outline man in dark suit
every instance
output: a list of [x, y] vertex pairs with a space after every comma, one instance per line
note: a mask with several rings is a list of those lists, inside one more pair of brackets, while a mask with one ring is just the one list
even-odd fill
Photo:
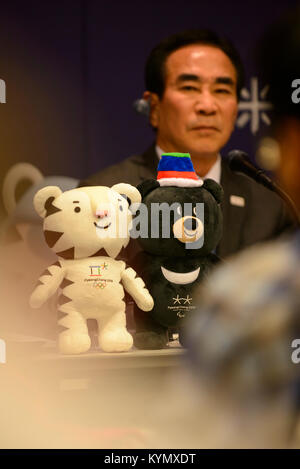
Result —
[[281, 234], [290, 223], [283, 204], [279, 197], [245, 176], [232, 173], [226, 160], [221, 158], [220, 151], [229, 139], [233, 130], [238, 110], [238, 97], [243, 84], [243, 68], [239, 55], [230, 42], [210, 31], [202, 30], [190, 30], [167, 38], [152, 50], [147, 60], [145, 72], [146, 90], [143, 97], [143, 104], [148, 106], [150, 123], [156, 134], [156, 142], [144, 154], [131, 156], [118, 164], [107, 168], [81, 182], [80, 185], [111, 185], [117, 182], [126, 182], [136, 185], [145, 179], [156, 178], [159, 157], [165, 152], [187, 152], [191, 154], [195, 170], [200, 177], [205, 178], [210, 177], [223, 186], [225, 195], [223, 205], [224, 220], [223, 237], [217, 251], [220, 256], [224, 257], [257, 242], [269, 239]]

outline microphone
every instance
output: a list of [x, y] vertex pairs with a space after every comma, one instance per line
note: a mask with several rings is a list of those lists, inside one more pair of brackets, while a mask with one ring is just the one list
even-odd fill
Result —
[[228, 153], [229, 166], [232, 171], [244, 174], [278, 194], [287, 204], [295, 221], [298, 226], [300, 226], [300, 217], [299, 213], [295, 204], [288, 194], [277, 185], [270, 177], [266, 175], [262, 169], [254, 165], [251, 161], [246, 153], [240, 150], [233, 150]]
[[276, 192], [277, 192], [277, 186], [275, 182], [263, 172], [263, 170], [253, 164], [246, 153], [242, 151], [238, 150], [233, 150], [228, 153], [229, 166], [232, 171], [242, 173], [255, 180], [259, 183]]
[[150, 105], [148, 101], [144, 99], [138, 99], [133, 102], [133, 107], [138, 114], [140, 114], [148, 116], [150, 112]]

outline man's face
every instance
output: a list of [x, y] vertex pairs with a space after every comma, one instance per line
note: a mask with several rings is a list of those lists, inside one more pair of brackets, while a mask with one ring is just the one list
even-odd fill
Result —
[[153, 126], [157, 128], [157, 144], [166, 152], [177, 151], [191, 153], [192, 157], [197, 158], [215, 156], [227, 142], [233, 130], [237, 114], [236, 71], [232, 63], [225, 53], [216, 47], [195, 44], [183, 47], [170, 54], [165, 65], [166, 74], [165, 79], [165, 88], [163, 96], [160, 100], [156, 94], [152, 95], [150, 121]]

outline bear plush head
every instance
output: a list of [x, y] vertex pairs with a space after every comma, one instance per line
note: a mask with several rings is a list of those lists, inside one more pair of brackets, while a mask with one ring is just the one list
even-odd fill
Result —
[[[222, 237], [222, 213], [220, 205], [223, 195], [223, 189], [214, 181], [208, 178], [201, 185], [192, 187], [180, 187], [169, 185], [161, 185], [157, 180], [147, 180], [141, 183], [138, 188], [142, 196], [143, 205], [137, 213], [137, 220], [140, 225], [148, 226], [148, 236], [142, 233], [138, 240], [145, 251], [154, 255], [182, 257], [205, 256], [215, 249]], [[148, 208], [143, 210], [143, 206]]]
[[63, 192], [57, 186], [48, 186], [38, 191], [34, 198], [34, 206], [36, 211], [44, 220], [43, 226], [45, 239], [49, 247], [54, 251], [56, 255], [64, 259], [78, 259], [100, 255], [108, 256], [115, 258], [129, 242], [129, 231], [132, 220], [132, 214], [129, 209], [132, 204], [141, 202], [141, 195], [136, 188], [128, 184], [115, 184], [112, 188], [101, 186], [78, 188]]

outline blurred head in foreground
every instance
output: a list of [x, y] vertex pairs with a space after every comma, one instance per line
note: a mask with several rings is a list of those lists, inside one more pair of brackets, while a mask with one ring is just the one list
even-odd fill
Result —
[[274, 115], [272, 131], [275, 141], [280, 145], [276, 154], [277, 166], [276, 170], [281, 185], [290, 195], [300, 209], [300, 186], [299, 182], [300, 170], [300, 62], [299, 58], [300, 50], [300, 4], [294, 10], [289, 10], [264, 36], [257, 50], [259, 69], [265, 82], [270, 85], [268, 97], [274, 108]]
[[[223, 421], [225, 431], [221, 439], [214, 441], [212, 432], [211, 445], [240, 446], [279, 447], [298, 444], [300, 440], [299, 424], [300, 368], [300, 327], [300, 239], [299, 234], [293, 239], [252, 248], [216, 270], [207, 283], [197, 294], [201, 306], [188, 325], [189, 354], [194, 366], [193, 371], [198, 377], [201, 390], [207, 393], [209, 400], [214, 399], [214, 411], [220, 424], [225, 410], [231, 409]], [[300, 207], [300, 20], [300, 6], [279, 20], [265, 35], [259, 47], [259, 64], [265, 80], [270, 86], [269, 98], [274, 106], [274, 119], [272, 135], [277, 143], [277, 172], [280, 183]], [[227, 419], [229, 430], [225, 430]]]

